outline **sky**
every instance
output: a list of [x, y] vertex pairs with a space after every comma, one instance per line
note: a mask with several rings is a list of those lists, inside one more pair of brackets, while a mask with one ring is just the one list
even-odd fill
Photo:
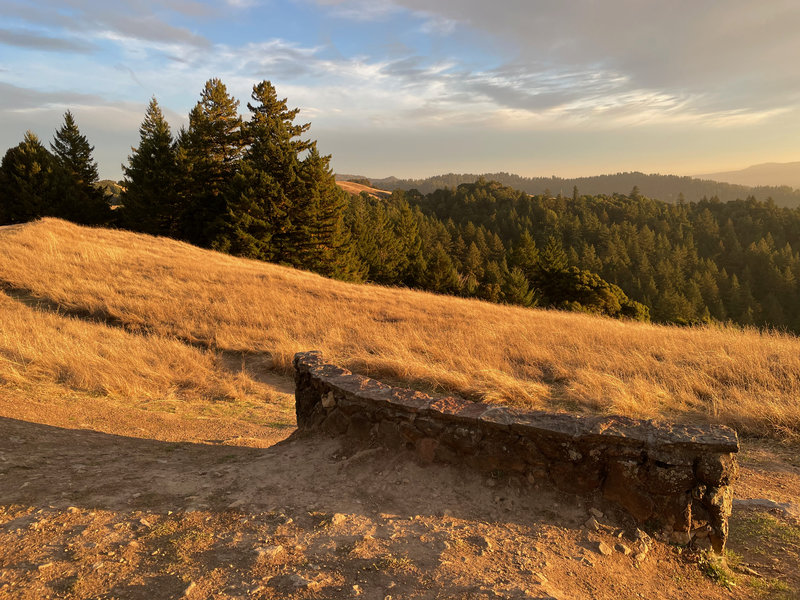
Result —
[[685, 175], [735, 169], [758, 163], [800, 161], [800, 3], [795, 0], [657, 0], [219, 0], [211, 3], [197, 0], [0, 0], [0, 152], [19, 143], [28, 128], [48, 143], [69, 109], [94, 147], [102, 178], [120, 179], [150, 98], [156, 96], [174, 130], [188, 123], [187, 116], [208, 78], [219, 77], [238, 100], [244, 117], [253, 84], [267, 78], [311, 126], [309, 133], [337, 172], [370, 176], [422, 177], [449, 172], [512, 172], [527, 176], [575, 177], [634, 170]]

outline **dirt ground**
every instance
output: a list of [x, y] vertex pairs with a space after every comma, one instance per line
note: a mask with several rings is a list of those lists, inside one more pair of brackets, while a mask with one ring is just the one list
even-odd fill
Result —
[[[374, 448], [355, 453], [333, 438], [300, 435], [292, 429], [192, 419], [109, 404], [86, 411], [78, 401], [28, 399], [23, 391], [0, 388], [0, 599], [298, 598], [391, 600], [425, 598], [481, 599], [800, 598], [800, 456], [796, 448], [762, 440], [745, 440], [726, 569], [674, 546], [637, 538], [636, 532], [598, 516], [599, 528], [585, 526], [591, 515], [581, 499], [513, 480], [497, 480], [451, 466], [417, 464], [408, 456]], [[277, 385], [287, 396], [291, 381]]]

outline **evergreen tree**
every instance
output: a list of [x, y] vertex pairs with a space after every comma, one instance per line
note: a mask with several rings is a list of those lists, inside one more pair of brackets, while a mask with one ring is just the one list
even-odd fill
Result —
[[358, 256], [366, 268], [365, 278], [369, 281], [386, 284], [398, 283], [407, 266], [408, 258], [404, 251], [402, 239], [396, 230], [386, 205], [372, 201], [370, 197], [363, 193], [352, 200], [347, 213], [347, 224], [352, 236]]
[[460, 281], [456, 270], [449, 255], [444, 248], [441, 243], [437, 243], [430, 255], [426, 274], [425, 289], [436, 292], [443, 293], [454, 293], [459, 289]]
[[511, 263], [513, 267], [518, 267], [526, 278], [531, 279], [539, 266], [539, 252], [534, 239], [526, 229], [522, 234], [518, 243], [514, 245], [511, 256]]
[[301, 261], [303, 267], [325, 275], [345, 279], [360, 279], [363, 272], [363, 266], [355, 253], [349, 233], [344, 224], [344, 210], [347, 204], [347, 194], [337, 185], [332, 171], [329, 166], [330, 156], [321, 156], [314, 144], [301, 164], [299, 175], [300, 182], [299, 195], [289, 208], [291, 226], [286, 241], [293, 261]]
[[180, 213], [180, 208], [176, 186], [177, 182], [177, 166], [176, 151], [170, 128], [155, 98], [152, 98], [147, 108], [144, 120], [139, 130], [140, 136], [139, 146], [133, 149], [128, 159], [128, 166], [123, 166], [125, 177], [122, 196], [122, 221], [124, 226], [130, 229], [156, 235], [174, 236], [178, 235], [178, 224]]
[[565, 270], [568, 264], [568, 259], [561, 243], [556, 237], [551, 236], [548, 241], [540, 257], [539, 264], [540, 270], [548, 272], [559, 272]]
[[253, 103], [247, 103], [252, 117], [243, 127], [244, 137], [248, 145], [244, 155], [238, 187], [234, 195], [234, 208], [229, 215], [230, 234], [235, 240], [232, 251], [243, 254], [242, 245], [254, 250], [263, 259], [289, 263], [293, 260], [287, 238], [291, 236], [292, 225], [290, 211], [298, 200], [303, 185], [299, 177], [301, 153], [311, 148], [312, 142], [296, 139], [309, 129], [309, 124], [295, 125], [294, 121], [300, 109], [288, 109], [286, 99], [279, 100], [275, 89], [269, 81], [262, 81], [254, 86], [251, 96]]
[[519, 267], [514, 267], [504, 275], [503, 296], [506, 303], [516, 304], [528, 307], [537, 304], [537, 299], [535, 295], [535, 290], [530, 288], [530, 285], [523, 272]]
[[44, 216], [53, 214], [53, 204], [55, 196], [55, 172], [58, 168], [53, 157], [33, 132], [27, 131], [21, 143], [7, 151], [0, 164], [0, 225], [22, 223]]
[[109, 222], [111, 218], [110, 206], [103, 191], [96, 186], [98, 179], [97, 165], [92, 156], [94, 148], [80, 132], [71, 112], [67, 111], [64, 116], [64, 123], [56, 132], [51, 147], [60, 169], [57, 173], [58, 179], [56, 185], [59, 190], [59, 197], [55, 203], [53, 212], [55, 216], [83, 224], [104, 224]]
[[225, 237], [229, 232], [229, 202], [233, 193], [232, 185], [243, 150], [241, 119], [237, 111], [239, 102], [228, 95], [225, 85], [216, 77], [206, 82], [199, 101], [190, 112], [188, 130], [179, 136], [179, 164], [181, 171], [181, 193], [184, 206], [180, 224], [180, 236], [197, 245], [215, 247], [223, 250], [231, 244]]
[[501, 267], [496, 261], [489, 261], [484, 271], [484, 276], [478, 289], [478, 296], [485, 300], [493, 302], [500, 302], [502, 295], [502, 286], [503, 280]]

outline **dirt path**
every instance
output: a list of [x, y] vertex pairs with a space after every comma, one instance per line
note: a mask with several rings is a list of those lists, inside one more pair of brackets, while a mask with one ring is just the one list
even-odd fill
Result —
[[[598, 532], [583, 526], [590, 515], [579, 500], [446, 466], [418, 466], [408, 457], [374, 449], [349, 455], [335, 439], [275, 433], [288, 438], [266, 448], [150, 439], [138, 432], [137, 438], [0, 417], [0, 598], [378, 598], [556, 598], [563, 599], [796, 597], [800, 534], [783, 517], [758, 508], [739, 511], [732, 522], [732, 551], [759, 576], [739, 574], [739, 585], [730, 591], [714, 583], [674, 548], [655, 542], [642, 563], [616, 550], [607, 556], [599, 552], [598, 542], [641, 550], [642, 544], [601, 518]], [[800, 470], [767, 446], [754, 445], [744, 453], [743, 491], [766, 497], [774, 491], [752, 486], [779, 479], [788, 498], [800, 488]]]

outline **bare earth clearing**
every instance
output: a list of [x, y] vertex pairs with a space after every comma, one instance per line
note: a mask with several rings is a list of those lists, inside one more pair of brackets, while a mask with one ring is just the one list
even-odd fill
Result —
[[[434, 598], [473, 599], [800, 598], [800, 461], [796, 439], [800, 342], [790, 336], [642, 326], [572, 315], [519, 310], [413, 292], [329, 282], [308, 274], [204, 252], [179, 243], [118, 232], [90, 230], [51, 220], [0, 232], [0, 470], [0, 599], [220, 598]], [[627, 409], [633, 414], [721, 420], [773, 436], [744, 439], [728, 555], [730, 574], [676, 547], [645, 540], [598, 515], [596, 527], [580, 500], [531, 485], [441, 465], [419, 466], [408, 456], [376, 449], [358, 452], [331, 438], [299, 436], [294, 430], [292, 382], [283, 372], [293, 350], [322, 348], [356, 371], [426, 389], [453, 391], [484, 398], [494, 389], [503, 388], [502, 400], [527, 390], [529, 405], [600, 411]], [[729, 589], [716, 581], [733, 577], [736, 585]], [[612, 378], [604, 378], [610, 363], [619, 364]]]
[[[201, 421], [195, 433], [184, 422], [182, 442], [157, 439], [175, 423], [171, 415], [152, 415], [131, 431], [132, 422], [105, 423], [95, 431], [75, 428], [64, 421], [69, 412], [32, 402], [25, 415], [20, 397], [2, 402], [0, 425], [0, 598], [219, 598], [544, 598], [795, 598], [800, 585], [800, 527], [781, 510], [736, 508], [731, 523], [731, 563], [739, 563], [738, 585], [728, 592], [673, 547], [655, 542], [642, 563], [616, 550], [606, 557], [597, 550], [600, 540], [612, 548], [621, 543], [637, 553], [641, 543], [600, 517], [598, 532], [583, 525], [591, 516], [576, 498], [444, 466], [418, 466], [408, 457], [374, 449], [351, 455], [336, 439], [292, 436], [266, 449], [206, 443], [209, 430]], [[744, 444], [742, 480], [737, 489], [739, 498], [764, 497], [787, 503], [800, 497], [800, 465], [784, 449], [760, 441]], [[263, 445], [292, 432], [250, 428], [252, 444]]]

